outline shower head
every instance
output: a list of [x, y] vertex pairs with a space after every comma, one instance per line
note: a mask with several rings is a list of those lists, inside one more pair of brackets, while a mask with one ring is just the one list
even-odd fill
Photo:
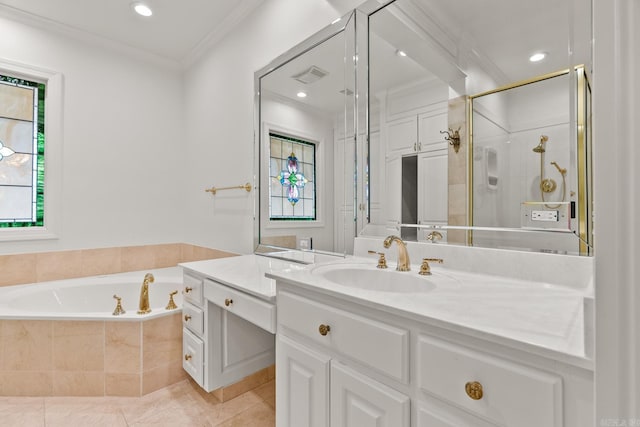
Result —
[[538, 153], [543, 153], [546, 151], [544, 147], [544, 143], [548, 141], [548, 136], [544, 135], [541, 135], [539, 144], [535, 147], [533, 148], [533, 152]]

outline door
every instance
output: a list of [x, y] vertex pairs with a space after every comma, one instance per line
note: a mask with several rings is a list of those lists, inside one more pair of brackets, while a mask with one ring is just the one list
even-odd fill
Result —
[[309, 349], [289, 339], [285, 336], [278, 334], [276, 346], [276, 419], [278, 427], [327, 427], [329, 418], [328, 413], [329, 373], [330, 357]]
[[331, 364], [331, 427], [410, 427], [410, 399], [405, 395], [391, 388], [354, 371], [334, 360]]

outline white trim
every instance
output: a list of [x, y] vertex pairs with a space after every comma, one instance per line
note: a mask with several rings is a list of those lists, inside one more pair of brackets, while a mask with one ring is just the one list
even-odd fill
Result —
[[0, 69], [13, 76], [44, 82], [46, 86], [45, 93], [45, 102], [46, 106], [45, 115], [45, 160], [44, 227], [8, 228], [0, 228], [0, 241], [15, 241], [55, 239], [59, 238], [61, 226], [61, 211], [63, 156], [63, 77], [61, 73], [54, 71], [9, 60], [0, 60]]

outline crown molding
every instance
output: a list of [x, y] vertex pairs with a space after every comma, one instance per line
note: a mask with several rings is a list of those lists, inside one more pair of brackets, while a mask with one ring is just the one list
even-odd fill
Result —
[[140, 60], [146, 61], [165, 68], [173, 70], [181, 70], [181, 64], [177, 61], [137, 48], [127, 44], [68, 25], [59, 22], [51, 19], [26, 12], [10, 6], [0, 4], [0, 18], [4, 18], [42, 30], [53, 32], [73, 39], [78, 41], [96, 46]]
[[214, 46], [222, 40], [227, 35], [242, 21], [263, 3], [265, 0], [242, 0], [221, 23], [217, 26], [200, 41], [196, 45], [182, 60], [182, 66], [186, 69], [192, 65]]

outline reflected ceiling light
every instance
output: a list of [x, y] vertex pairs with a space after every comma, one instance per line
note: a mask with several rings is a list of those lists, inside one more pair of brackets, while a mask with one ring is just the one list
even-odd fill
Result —
[[341, 21], [341, 18], [339, 18], [335, 19], [335, 20], [331, 22], [331, 25], [335, 24]]
[[532, 62], [537, 62], [541, 61], [546, 57], [546, 53], [542, 52], [538, 52], [533, 54], [529, 57], [529, 61]]
[[406, 52], [403, 51], [399, 49], [396, 50], [396, 55], [400, 57], [405, 57], [407, 56]]
[[302, 91], [300, 91], [297, 93], [297, 97], [302, 98], [303, 98], [307, 97], [307, 93]]
[[134, 2], [130, 4], [132, 5], [131, 6], [136, 13], [142, 16], [147, 17], [151, 16], [153, 13], [149, 6], [143, 3], [138, 2]]

